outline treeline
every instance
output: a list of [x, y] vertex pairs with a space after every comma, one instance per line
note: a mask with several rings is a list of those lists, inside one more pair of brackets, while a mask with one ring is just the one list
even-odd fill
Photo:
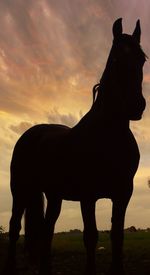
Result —
[[[137, 228], [135, 226], [131, 226], [129, 227], [124, 229], [125, 232], [132, 232], [130, 233], [134, 232], [132, 233], [137, 232], [150, 232], [150, 228], [149, 227], [145, 229]], [[77, 234], [75, 235], [79, 234], [81, 234], [84, 232], [78, 229], [72, 229], [74, 230], [59, 232], [55, 233], [56, 235], [63, 234]], [[110, 233], [110, 230], [99, 230], [99, 233]]]
[[[131, 226], [129, 227], [124, 229], [125, 232], [150, 232], [150, 228], [149, 227], [145, 229], [137, 228], [135, 226]], [[78, 235], [83, 233], [84, 232], [79, 229], [72, 229], [68, 231], [57, 232], [54, 234], [58, 235], [63, 234], [67, 234]], [[3, 235], [7, 235], [9, 233], [7, 232], [6, 232], [4, 227], [2, 226], [0, 226], [0, 235], [5, 234]], [[99, 233], [110, 233], [110, 230], [99, 230]]]

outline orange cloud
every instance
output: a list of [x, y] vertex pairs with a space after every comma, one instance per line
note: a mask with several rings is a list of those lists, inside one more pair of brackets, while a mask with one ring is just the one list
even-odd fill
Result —
[[150, 83], [150, 73], [146, 73], [144, 76], [144, 82], [146, 83]]

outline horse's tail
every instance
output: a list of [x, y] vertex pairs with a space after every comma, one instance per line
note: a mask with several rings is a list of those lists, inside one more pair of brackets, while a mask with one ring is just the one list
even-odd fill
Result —
[[24, 222], [25, 230], [25, 248], [29, 253], [33, 254], [40, 245], [43, 237], [44, 231], [44, 196], [42, 192], [41, 193], [35, 192], [29, 201], [28, 200], [27, 206], [25, 212], [25, 224]]

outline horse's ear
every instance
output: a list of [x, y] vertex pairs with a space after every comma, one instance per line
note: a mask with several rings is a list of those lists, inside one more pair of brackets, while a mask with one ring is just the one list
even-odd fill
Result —
[[136, 42], [140, 43], [141, 33], [140, 21], [139, 19], [136, 23], [136, 26], [134, 31], [132, 35], [133, 37], [136, 41]]
[[120, 18], [116, 20], [113, 25], [113, 30], [112, 28], [113, 32], [114, 39], [118, 38], [122, 33], [122, 18]]

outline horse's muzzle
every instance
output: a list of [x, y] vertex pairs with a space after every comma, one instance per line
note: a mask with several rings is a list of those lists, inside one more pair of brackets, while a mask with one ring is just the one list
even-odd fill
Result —
[[130, 105], [129, 119], [134, 121], [139, 120], [141, 119], [144, 111], [146, 107], [146, 101], [144, 97], [142, 96], [141, 96], [133, 103], [135, 104]]

